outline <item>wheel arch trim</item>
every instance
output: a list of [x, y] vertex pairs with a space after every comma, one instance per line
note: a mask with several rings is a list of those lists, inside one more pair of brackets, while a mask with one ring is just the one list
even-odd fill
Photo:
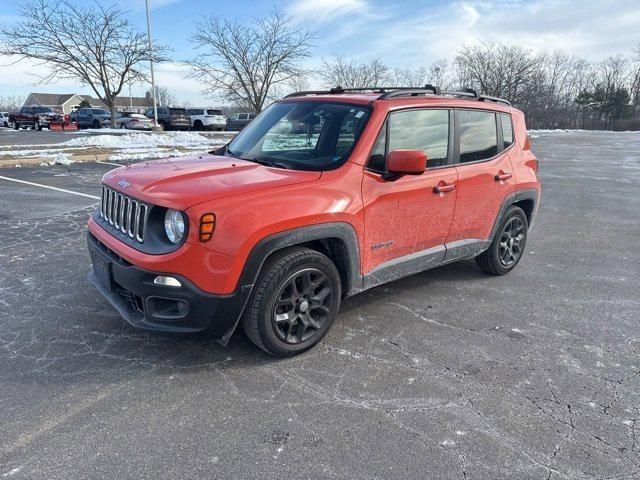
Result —
[[219, 341], [225, 346], [237, 327], [239, 321], [243, 314], [263, 266], [271, 255], [285, 248], [321, 240], [337, 239], [344, 248], [346, 256], [346, 264], [348, 283], [342, 288], [346, 296], [350, 296], [362, 291], [363, 278], [360, 272], [360, 252], [358, 240], [355, 228], [348, 222], [328, 222], [286, 230], [272, 234], [258, 241], [250, 251], [239, 278], [236, 290], [241, 293], [241, 308], [236, 321]]
[[534, 207], [531, 214], [531, 218], [528, 226], [530, 230], [534, 222], [538, 207], [539, 201], [539, 192], [535, 189], [525, 189], [521, 190], [518, 190], [508, 195], [504, 200], [496, 217], [490, 234], [488, 240], [491, 241], [494, 237], [507, 209], [518, 202], [525, 200], [533, 200], [534, 204]]

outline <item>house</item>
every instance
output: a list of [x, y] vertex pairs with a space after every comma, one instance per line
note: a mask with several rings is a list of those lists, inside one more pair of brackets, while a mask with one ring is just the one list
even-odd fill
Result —
[[78, 108], [80, 104], [83, 100], [83, 96], [76, 94], [60, 94], [38, 93], [30, 93], [24, 103], [24, 106], [42, 106], [51, 108], [58, 113], [67, 114]]
[[[24, 103], [24, 106], [40, 106], [52, 108], [55, 111], [66, 115], [73, 111], [78, 109], [81, 103], [85, 101], [89, 103], [91, 107], [107, 109], [103, 101], [88, 95], [71, 94], [30, 93]], [[144, 113], [147, 109], [152, 108], [153, 104], [149, 91], [145, 97], [137, 97], [121, 96], [116, 99], [116, 110], [119, 112], [125, 112]]]

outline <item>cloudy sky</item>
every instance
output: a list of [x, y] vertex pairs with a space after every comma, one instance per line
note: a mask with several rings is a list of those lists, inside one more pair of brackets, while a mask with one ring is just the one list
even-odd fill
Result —
[[[287, 12], [301, 25], [318, 33], [310, 66], [319, 65], [322, 57], [334, 52], [363, 61], [376, 58], [393, 67], [410, 68], [428, 64], [439, 58], [453, 56], [461, 46], [489, 40], [494, 40], [543, 52], [559, 49], [595, 60], [619, 53], [630, 55], [632, 49], [640, 44], [640, 0], [478, 0], [456, 1], [404, 0], [291, 0], [287, 1], [239, 0], [149, 0], [152, 6], [153, 37], [172, 46], [176, 62], [158, 66], [157, 83], [172, 89], [179, 99], [189, 101], [192, 105], [212, 103], [201, 95], [198, 82], [184, 78], [186, 70], [179, 62], [195, 55], [188, 39], [194, 28], [194, 21], [204, 13], [217, 13], [246, 23], [253, 17], [265, 14], [274, 7]], [[86, 89], [68, 82], [34, 86], [35, 78], [27, 73], [39, 70], [26, 62], [10, 65], [11, 59], [0, 57], [0, 95], [25, 94], [31, 91], [91, 93]], [[0, 0], [0, 24], [19, 21], [20, 8], [26, 0]], [[119, 0], [135, 25], [145, 29], [144, 0]], [[134, 94], [142, 94], [148, 86], [134, 87]]]

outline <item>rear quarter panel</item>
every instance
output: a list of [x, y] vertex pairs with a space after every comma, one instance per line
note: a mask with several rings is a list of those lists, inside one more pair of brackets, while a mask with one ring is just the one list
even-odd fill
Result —
[[531, 149], [524, 149], [528, 142], [527, 137], [527, 132], [524, 115], [520, 110], [515, 110], [511, 113], [514, 124], [516, 147], [510, 151], [510, 157], [514, 170], [514, 177], [516, 181], [518, 190], [530, 189], [534, 189], [540, 192], [540, 185], [538, 175], [538, 168], [539, 164], [538, 160]]

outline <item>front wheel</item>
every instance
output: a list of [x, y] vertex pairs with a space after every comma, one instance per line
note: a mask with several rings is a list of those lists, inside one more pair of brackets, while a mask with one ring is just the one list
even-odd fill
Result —
[[339, 273], [331, 260], [319, 252], [307, 248], [293, 247], [278, 253], [263, 269], [243, 316], [242, 325], [248, 337], [259, 347], [273, 355], [280, 356], [291, 356], [308, 350], [322, 339], [337, 317], [341, 298], [341, 282]]
[[528, 231], [528, 220], [523, 210], [519, 207], [514, 205], [507, 210], [489, 248], [484, 252], [475, 258], [477, 264], [484, 272], [496, 275], [503, 275], [511, 271], [518, 263], [522, 257], [525, 249]]

